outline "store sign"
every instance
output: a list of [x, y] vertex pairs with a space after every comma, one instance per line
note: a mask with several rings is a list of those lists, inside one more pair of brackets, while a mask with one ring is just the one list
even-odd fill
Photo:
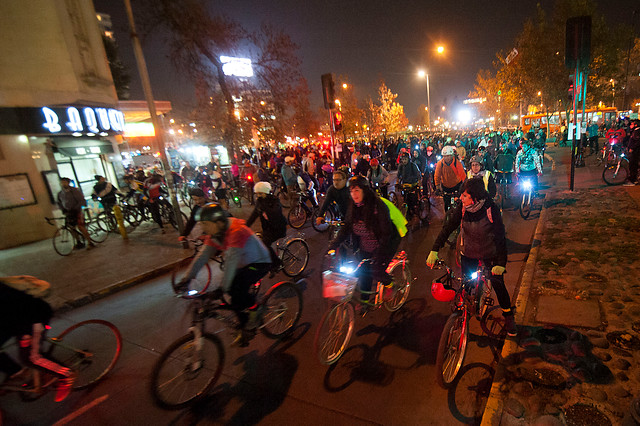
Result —
[[118, 110], [110, 108], [78, 107], [73, 106], [65, 108], [54, 108], [44, 107], [41, 109], [42, 117], [42, 127], [52, 134], [67, 133], [83, 135], [94, 135], [104, 133], [120, 133], [124, 132], [125, 126], [124, 114]]

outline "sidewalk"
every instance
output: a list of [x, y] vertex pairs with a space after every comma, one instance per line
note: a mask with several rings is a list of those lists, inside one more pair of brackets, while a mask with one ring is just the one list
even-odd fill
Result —
[[185, 250], [177, 240], [179, 233], [170, 226], [165, 226], [166, 233], [162, 234], [155, 223], [145, 222], [129, 234], [129, 240], [123, 240], [119, 233], [111, 233], [105, 242], [98, 244], [94, 250], [75, 250], [68, 256], [60, 256], [54, 250], [50, 239], [0, 251], [0, 275], [32, 275], [51, 283], [51, 293], [47, 300], [58, 313], [72, 309], [167, 272], [184, 259], [192, 254], [192, 250]]
[[[607, 187], [599, 177], [603, 169], [592, 166], [576, 169], [576, 192], [570, 192], [567, 185], [568, 165], [563, 164], [552, 175], [552, 187], [548, 190], [523, 276], [516, 305], [516, 319], [520, 328], [518, 336], [505, 342], [483, 418], [482, 425], [597, 425], [640, 424], [640, 407], [637, 406], [638, 424], [630, 420], [630, 407], [635, 398], [640, 397], [640, 283], [640, 187]], [[566, 153], [560, 147], [546, 151], [558, 158]]]

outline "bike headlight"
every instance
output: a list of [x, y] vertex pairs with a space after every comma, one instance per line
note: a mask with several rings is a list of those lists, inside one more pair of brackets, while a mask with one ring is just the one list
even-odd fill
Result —
[[471, 277], [473, 279], [477, 279], [478, 277], [478, 273], [477, 271], [473, 273], [472, 272]]
[[532, 189], [532, 185], [531, 181], [530, 181], [526, 180], [528, 181], [523, 181], [522, 186], [523, 190], [525, 190], [527, 191]]
[[350, 267], [342, 266], [339, 269], [339, 270], [341, 273], [350, 274], [354, 272], [354, 269]]
[[190, 296], [196, 295], [199, 292], [196, 290], [189, 290], [187, 294]]
[[442, 156], [438, 155], [437, 158], [438, 161], [442, 159]]

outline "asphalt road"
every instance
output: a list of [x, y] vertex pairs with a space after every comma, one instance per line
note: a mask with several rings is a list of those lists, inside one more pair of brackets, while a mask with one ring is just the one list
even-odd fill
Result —
[[[430, 283], [438, 273], [425, 268], [425, 259], [442, 222], [442, 199], [433, 199], [431, 224], [408, 234], [402, 246], [409, 255], [414, 281], [408, 303], [394, 315], [382, 309], [356, 319], [356, 329], [348, 350], [334, 366], [327, 367], [319, 363], [312, 347], [316, 327], [327, 305], [321, 296], [320, 263], [327, 244], [327, 235], [316, 233], [309, 225], [303, 230], [312, 255], [307, 271], [309, 275], [304, 286], [304, 310], [301, 322], [291, 339], [279, 343], [259, 334], [247, 348], [230, 348], [231, 333], [215, 320], [209, 320], [208, 330], [219, 333], [225, 344], [226, 359], [223, 375], [209, 398], [189, 411], [167, 411], [154, 406], [148, 390], [148, 377], [153, 363], [161, 351], [187, 330], [190, 318], [186, 315], [188, 302], [172, 296], [168, 274], [74, 311], [54, 320], [52, 334], [77, 321], [92, 318], [101, 318], [112, 322], [121, 330], [125, 343], [121, 358], [116, 368], [106, 380], [92, 390], [75, 392], [64, 402], [55, 404], [51, 393], [34, 402], [23, 403], [16, 394], [1, 397], [0, 404], [6, 425], [39, 425], [62, 424], [82, 425], [181, 424], [303, 424], [307, 425], [410, 424], [469, 424], [481, 416], [490, 389], [493, 366], [501, 345], [483, 336], [477, 321], [472, 322], [470, 343], [459, 382], [449, 391], [439, 388], [435, 380], [435, 364], [437, 345], [445, 321], [450, 311], [448, 304], [435, 301], [430, 294]], [[514, 209], [505, 209], [503, 214], [507, 230], [509, 254], [506, 282], [512, 298], [528, 253], [540, 206], [539, 200], [537, 208], [525, 222]], [[264, 288], [287, 277], [277, 276], [272, 280], [264, 280]]]

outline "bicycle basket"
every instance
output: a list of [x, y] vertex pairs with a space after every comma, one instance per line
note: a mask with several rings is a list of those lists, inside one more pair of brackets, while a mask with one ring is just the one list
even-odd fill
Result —
[[334, 271], [329, 270], [323, 272], [322, 278], [323, 286], [323, 297], [338, 303], [345, 302], [351, 299], [357, 282], [357, 277], [344, 274]]

